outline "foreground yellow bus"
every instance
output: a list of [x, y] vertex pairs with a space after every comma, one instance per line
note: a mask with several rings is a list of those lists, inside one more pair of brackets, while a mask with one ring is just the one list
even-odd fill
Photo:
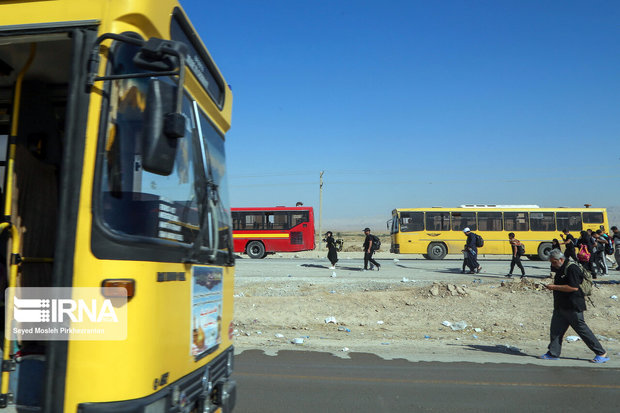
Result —
[[[17, 319], [17, 296], [7, 296], [5, 308], [7, 322], [3, 355], [1, 407], [16, 404], [18, 411], [69, 412], [228, 412], [234, 408], [236, 387], [232, 379], [233, 353], [232, 341], [234, 260], [227, 189], [224, 135], [230, 127], [232, 96], [229, 88], [177, 0], [14, 0], [0, 3], [0, 149], [4, 215], [0, 251], [10, 250], [0, 268], [5, 287], [57, 289], [92, 287], [126, 315], [126, 339], [107, 340], [75, 340], [75, 328], [63, 340], [10, 340]], [[120, 288], [127, 301], [122, 306], [115, 292]]]
[[463, 205], [455, 208], [434, 207], [430, 208], [412, 208], [394, 209], [388, 224], [391, 235], [391, 252], [399, 254], [422, 254], [426, 259], [441, 260], [448, 254], [460, 254], [464, 247], [466, 238], [462, 231], [467, 227], [484, 238], [484, 246], [478, 249], [481, 255], [512, 254], [508, 241], [508, 233], [514, 232], [516, 237], [524, 244], [527, 258], [547, 260], [551, 249], [551, 241], [555, 238], [561, 241], [560, 232], [567, 228], [577, 239], [581, 230], [605, 228], [609, 230], [606, 208], [541, 208], [535, 205]]

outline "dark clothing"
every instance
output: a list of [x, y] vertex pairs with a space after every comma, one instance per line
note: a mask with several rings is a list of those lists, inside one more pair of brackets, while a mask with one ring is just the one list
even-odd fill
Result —
[[[371, 246], [371, 240], [375, 244], [373, 240], [374, 236], [370, 234], [367, 234], [363, 245], [364, 251], [364, 269], [367, 270], [369, 261], [373, 265], [379, 268], [380, 264], [375, 261], [372, 256], [376, 250]], [[367, 251], [370, 249], [370, 252]]]
[[586, 245], [587, 249], [590, 254], [590, 258], [588, 262], [583, 262], [583, 265], [592, 273], [594, 278], [596, 278], [596, 271], [594, 265], [594, 261], [595, 257], [593, 252], [594, 248], [595, 242], [593, 237], [586, 233], [585, 236], [580, 237], [577, 241], [576, 246], [581, 248], [581, 245]]
[[556, 357], [560, 356], [564, 336], [569, 326], [572, 328], [588, 347], [592, 351], [597, 355], [604, 355], [606, 352], [596, 337], [592, 332], [585, 322], [583, 312], [563, 309], [554, 309], [551, 321], [550, 332], [550, 342], [548, 349], [551, 356]]
[[612, 240], [615, 246], [614, 255], [614, 257], [616, 261], [617, 266], [616, 270], [620, 270], [620, 231], [619, 231], [612, 234]]
[[[554, 303], [554, 309], [562, 309], [580, 311], [585, 311], [586, 307], [585, 298], [580, 288], [577, 291], [568, 293], [557, 291], [553, 291]], [[568, 285], [572, 287], [579, 288], [583, 277], [583, 274], [580, 268], [575, 264], [565, 260], [563, 265], [556, 270], [556, 274], [554, 280], [554, 284], [559, 285]]]
[[369, 252], [371, 253], [365, 252], [364, 257], [364, 269], [367, 270], [368, 268], [368, 262], [375, 266], [380, 267], [380, 264], [373, 259], [372, 256], [374, 253], [374, 251]]
[[476, 234], [473, 232], [469, 232], [467, 235], [466, 245], [466, 249], [471, 250], [473, 249], [477, 254], [477, 249]]
[[577, 261], [577, 259], [575, 249], [576, 241], [574, 237], [569, 232], [564, 239], [564, 241], [570, 241], [565, 244], [565, 249], [564, 254], [567, 259], [570, 257], [571, 258], [575, 261]]
[[521, 264], [522, 249], [518, 247], [522, 244], [515, 238], [509, 241], [511, 246], [512, 252], [512, 261], [511, 261], [509, 274], [512, 274], [515, 266], [516, 265], [521, 271], [523, 277], [525, 275], [525, 271], [522, 262]]
[[334, 238], [332, 236], [325, 238], [326, 245], [328, 249], [328, 252], [327, 257], [334, 267], [338, 260], [337, 255], [337, 249], [336, 247]]
[[[549, 354], [554, 357], [559, 357], [561, 352], [562, 344], [564, 336], [569, 326], [571, 327], [590, 349], [597, 355], [604, 355], [606, 352], [585, 322], [583, 313], [586, 309], [585, 298], [580, 288], [576, 291], [570, 292], [553, 291], [554, 303], [554, 309], [551, 321], [550, 330], [550, 343], [548, 347]], [[556, 275], [554, 279], [554, 284], [559, 285], [568, 285], [572, 287], [579, 288], [582, 280], [583, 274], [580, 268], [575, 264], [565, 260], [562, 266], [556, 270]]]
[[476, 234], [470, 231], [467, 235], [466, 245], [466, 249], [468, 253], [466, 261], [467, 265], [472, 272], [476, 272], [479, 267], [480, 267], [477, 258], [478, 253], [476, 241]]

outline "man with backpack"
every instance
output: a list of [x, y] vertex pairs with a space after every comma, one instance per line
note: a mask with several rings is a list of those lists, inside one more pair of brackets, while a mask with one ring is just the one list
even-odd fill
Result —
[[471, 231], [469, 227], [465, 227], [463, 231], [467, 237], [465, 248], [467, 252], [467, 265], [470, 269], [469, 274], [480, 273], [481, 267], [477, 261], [479, 240], [477, 234]]
[[364, 232], [366, 236], [363, 246], [364, 250], [364, 271], [368, 270], [368, 264], [370, 261], [370, 270], [374, 269], [373, 265], [377, 267], [378, 272], [382, 266], [371, 257], [378, 248], [380, 244], [378, 237], [370, 234], [370, 229], [365, 227]]
[[551, 250], [550, 258], [551, 265], [557, 269], [553, 284], [546, 285], [547, 289], [553, 291], [554, 307], [550, 328], [550, 342], [547, 353], [539, 357], [546, 360], [557, 360], [560, 355], [564, 336], [569, 326], [573, 329], [588, 347], [596, 356], [590, 361], [594, 363], [604, 363], [608, 361], [607, 353], [585, 322], [584, 317], [586, 305], [584, 292], [591, 293], [591, 279], [584, 273], [585, 269], [580, 264], [569, 262], [560, 250]]
[[614, 251], [614, 259], [615, 257], [617, 267], [616, 270], [620, 271], [620, 230], [616, 227], [618, 226], [613, 226], [612, 225], [611, 230], [613, 234], [611, 235], [612, 241], [615, 246]]

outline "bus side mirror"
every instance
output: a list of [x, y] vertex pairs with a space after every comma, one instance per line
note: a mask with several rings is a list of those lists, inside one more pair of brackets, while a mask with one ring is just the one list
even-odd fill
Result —
[[185, 124], [186, 120], [183, 114], [176, 112], [177, 86], [161, 81], [157, 78], [150, 78], [146, 99], [146, 105], [144, 113], [144, 125], [141, 142], [142, 146], [142, 168], [146, 171], [160, 175], [170, 175], [173, 171], [177, 147], [177, 139], [183, 137], [185, 133]]

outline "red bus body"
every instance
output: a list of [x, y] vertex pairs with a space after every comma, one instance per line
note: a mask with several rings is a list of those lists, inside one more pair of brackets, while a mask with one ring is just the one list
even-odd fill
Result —
[[234, 251], [238, 253], [246, 253], [252, 258], [263, 258], [268, 254], [279, 252], [295, 252], [309, 250], [313, 250], [315, 246], [314, 216], [312, 207], [262, 207], [258, 208], [231, 208], [233, 227]]

